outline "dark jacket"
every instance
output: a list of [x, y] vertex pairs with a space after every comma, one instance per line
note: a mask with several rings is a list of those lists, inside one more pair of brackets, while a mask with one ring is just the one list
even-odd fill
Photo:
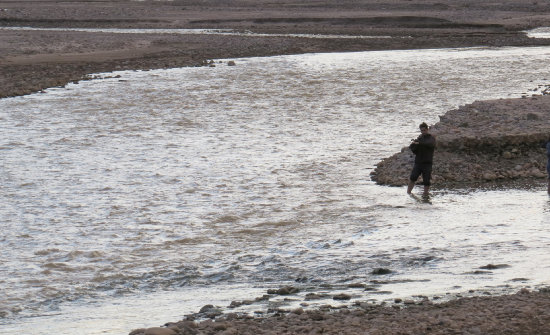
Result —
[[416, 155], [415, 159], [415, 163], [426, 164], [431, 164], [433, 160], [433, 156], [436, 142], [435, 136], [428, 134], [422, 134], [417, 138], [418, 144], [412, 142], [409, 147], [414, 154]]
[[542, 142], [541, 144], [541, 148], [545, 148], [547, 152], [547, 156], [550, 161], [550, 141], [545, 141], [547, 142]]

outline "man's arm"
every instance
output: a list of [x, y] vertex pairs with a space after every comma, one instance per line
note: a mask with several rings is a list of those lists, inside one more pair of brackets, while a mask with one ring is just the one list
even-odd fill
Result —
[[435, 138], [432, 134], [432, 136], [424, 136], [420, 138], [419, 138], [418, 142], [419, 141], [418, 145], [424, 147], [428, 149], [432, 149], [435, 148]]
[[417, 152], [419, 144], [418, 140], [413, 141], [409, 146], [409, 148], [415, 155]]

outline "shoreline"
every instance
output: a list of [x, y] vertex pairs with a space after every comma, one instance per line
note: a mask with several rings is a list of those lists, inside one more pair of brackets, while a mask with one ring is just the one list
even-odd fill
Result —
[[295, 334], [302, 333], [317, 334], [321, 333], [334, 334], [467, 334], [550, 334], [547, 326], [550, 322], [550, 314], [547, 309], [550, 305], [550, 292], [546, 287], [534, 292], [524, 288], [514, 293], [506, 295], [463, 297], [443, 302], [437, 302], [426, 297], [418, 296], [416, 300], [410, 299], [405, 300], [397, 299], [390, 305], [377, 305], [366, 302], [358, 302], [352, 307], [329, 308], [309, 310], [298, 308], [291, 310], [279, 310], [268, 316], [256, 317], [234, 313], [220, 315], [214, 313], [216, 309], [210, 305], [203, 307], [202, 320], [197, 322], [194, 315], [175, 322], [169, 322], [160, 327], [142, 328], [131, 331], [130, 335], [240, 334], [244, 335], [263, 334]]
[[[379, 39], [310, 39], [304, 38], [201, 35], [116, 34], [104, 33], [0, 30], [0, 98], [26, 95], [88, 79], [89, 74], [128, 70], [144, 70], [209, 65], [208, 60], [310, 53], [469, 47], [550, 46], [550, 39], [529, 39], [521, 31], [542, 26], [550, 26], [550, 4], [525, 4], [521, 1], [507, 1], [494, 7], [490, 4], [475, 4], [464, 1], [442, 1], [422, 5], [406, 1], [369, 1], [362, 4], [345, 0], [338, 7], [326, 2], [305, 1], [299, 6], [291, 2], [250, 4], [245, 1], [231, 1], [223, 5], [211, 0], [190, 3], [147, 1], [140, 2], [114, 1], [108, 5], [103, 2], [75, 1], [65, 4], [47, 0], [32, 3], [7, 2], [0, 7], [0, 26], [69, 27], [154, 28], [197, 28], [249, 30], [260, 33], [283, 34], [291, 33], [379, 35]], [[193, 334], [284, 334], [307, 333], [354, 334], [548, 334], [550, 295], [546, 289], [534, 293], [523, 288], [519, 293], [485, 297], [459, 298], [436, 304], [426, 299], [412, 303], [403, 301], [391, 307], [366, 304], [335, 311], [297, 309], [258, 318], [251, 318], [230, 313], [217, 320], [196, 321], [185, 320], [151, 328], [132, 331], [132, 335]], [[526, 107], [550, 98], [542, 97], [537, 101], [530, 99], [513, 99], [512, 103]], [[494, 178], [482, 178], [498, 182], [504, 179], [495, 173]], [[539, 140], [538, 135], [528, 141], [534, 143]]]

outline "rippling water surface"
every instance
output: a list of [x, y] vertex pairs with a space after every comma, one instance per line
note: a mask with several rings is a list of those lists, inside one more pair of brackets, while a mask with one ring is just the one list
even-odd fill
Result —
[[305, 38], [342, 39], [368, 39], [373, 38], [379, 39], [381, 38], [386, 39], [393, 38], [390, 36], [385, 36], [375, 35], [371, 36], [361, 35], [307, 34], [279, 34], [257, 33], [250, 31], [241, 31], [230, 29], [166, 29], [158, 28], [154, 29], [130, 28], [125, 29], [117, 28], [47, 28], [25, 27], [0, 27], [0, 30], [29, 31], [35, 30], [40, 31], [71, 31], [93, 33], [111, 33], [134, 34], [165, 34], [188, 35], [226, 35], [258, 37], [288, 37]]
[[[120, 78], [109, 77], [50, 90], [42, 94], [0, 100], [0, 120], [3, 134], [0, 144], [0, 218], [3, 228], [0, 237], [0, 333], [63, 334], [123, 334], [134, 328], [171, 322], [209, 302], [226, 307], [230, 302], [262, 296], [267, 289], [291, 284], [302, 288], [302, 295], [332, 286], [334, 291], [350, 292], [356, 300], [382, 300], [419, 294], [442, 294], [482, 288], [510, 288], [548, 284], [550, 272], [549, 200], [542, 185], [526, 190], [434, 190], [430, 204], [405, 196], [405, 189], [377, 186], [368, 179], [375, 164], [407, 144], [421, 121], [434, 124], [445, 111], [478, 99], [522, 96], [549, 82], [550, 48], [511, 48], [503, 49], [459, 49], [325, 54], [243, 59], [235, 60], [238, 65], [122, 73]], [[349, 283], [372, 284], [373, 280], [386, 281], [372, 292], [346, 288]], [[505, 264], [509, 266], [491, 271], [478, 271], [486, 264]], [[382, 267], [393, 271], [390, 275], [374, 276], [371, 270]], [[267, 301], [251, 310], [269, 307]]]

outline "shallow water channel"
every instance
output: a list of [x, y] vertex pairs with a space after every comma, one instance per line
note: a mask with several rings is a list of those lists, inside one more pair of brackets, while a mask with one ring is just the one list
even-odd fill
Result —
[[[0, 217], [3, 227], [0, 237], [0, 334], [124, 334], [135, 328], [175, 321], [209, 303], [227, 308], [232, 300], [254, 299], [265, 294], [267, 289], [290, 285], [302, 288], [295, 301], [283, 302], [279, 297], [243, 308], [251, 312], [279, 305], [289, 309], [309, 292], [349, 293], [354, 301], [380, 302], [413, 296], [480, 291], [505, 291], [548, 284], [550, 272], [550, 202], [542, 184], [519, 190], [496, 189], [434, 190], [429, 204], [406, 196], [404, 188], [376, 186], [368, 177], [377, 162], [406, 146], [422, 120], [432, 124], [448, 110], [475, 100], [527, 96], [550, 82], [550, 47], [489, 49], [483, 48], [322, 54], [240, 59], [231, 67], [223, 61], [212, 67], [117, 73], [33, 95], [0, 100], [0, 122], [3, 134], [0, 144]], [[371, 291], [347, 288], [356, 282], [374, 286]], [[376, 268], [391, 269], [391, 274], [373, 275]], [[507, 265], [494, 270], [479, 269], [488, 264]]]

